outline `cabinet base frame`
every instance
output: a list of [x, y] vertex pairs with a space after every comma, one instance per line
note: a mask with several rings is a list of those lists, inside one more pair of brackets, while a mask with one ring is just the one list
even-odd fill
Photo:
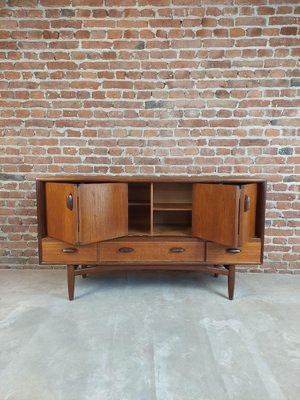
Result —
[[126, 266], [118, 264], [103, 264], [94, 266], [80, 265], [67, 265], [67, 276], [69, 300], [74, 300], [75, 281], [75, 277], [81, 275], [84, 279], [89, 274], [104, 272], [119, 271], [142, 270], [172, 270], [183, 271], [206, 272], [212, 274], [216, 277], [219, 275], [224, 275], [228, 277], [228, 299], [233, 301], [235, 284], [235, 265], [210, 265], [188, 264], [182, 264], [178, 265], [170, 264], [151, 264], [147, 265], [143, 264], [131, 264]]

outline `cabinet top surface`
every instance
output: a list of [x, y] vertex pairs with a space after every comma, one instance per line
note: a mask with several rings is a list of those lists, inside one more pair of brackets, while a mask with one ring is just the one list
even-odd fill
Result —
[[157, 183], [161, 182], [163, 183], [181, 182], [183, 183], [204, 182], [211, 183], [209, 182], [223, 183], [221, 182], [230, 183], [236, 183], [265, 182], [267, 179], [253, 177], [249, 176], [170, 176], [172, 175], [164, 176], [143, 176], [139, 175], [133, 176], [124, 176], [120, 175], [116, 176], [102, 175], [53, 175], [51, 176], [44, 176], [37, 178], [37, 181], [46, 182], [72, 182], [76, 183], [95, 182], [149, 182]]

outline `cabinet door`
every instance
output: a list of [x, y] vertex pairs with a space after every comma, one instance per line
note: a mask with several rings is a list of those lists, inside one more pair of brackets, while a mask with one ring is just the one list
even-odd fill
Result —
[[117, 183], [74, 184], [64, 183], [46, 183], [46, 190], [47, 236], [75, 245], [87, 244], [109, 239], [120, 237], [128, 234], [128, 203], [127, 184]]
[[257, 184], [235, 185], [213, 184], [193, 184], [193, 191], [192, 220], [192, 234], [197, 237], [225, 245], [236, 247], [241, 247], [255, 237], [256, 212]]
[[239, 194], [240, 190], [239, 186], [234, 185], [212, 184], [193, 184], [192, 212], [192, 234], [197, 237], [218, 243], [235, 247], [238, 246], [239, 207]]
[[78, 188], [79, 214], [79, 244], [86, 244], [115, 238], [128, 235], [128, 185], [124, 183], [98, 183], [94, 184], [80, 184]]
[[77, 185], [69, 183], [56, 183], [48, 182], [46, 185], [46, 213], [47, 235], [55, 239], [61, 240], [68, 243], [76, 244], [78, 241], [78, 228], [77, 205]]
[[256, 236], [256, 220], [257, 198], [257, 184], [252, 184], [241, 185], [240, 200], [240, 215], [239, 238], [239, 246], [241, 247], [252, 239]]

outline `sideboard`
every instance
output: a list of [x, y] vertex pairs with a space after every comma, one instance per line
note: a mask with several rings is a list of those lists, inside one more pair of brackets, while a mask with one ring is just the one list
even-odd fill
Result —
[[69, 299], [73, 301], [74, 295], [75, 277], [79, 275], [83, 277], [103, 271], [130, 270], [183, 270], [208, 272], [214, 276], [225, 275], [228, 279], [228, 296], [231, 301], [234, 295], [235, 277], [235, 265], [261, 265], [263, 261], [266, 180], [247, 177], [208, 177], [196, 176], [192, 177], [108, 176], [79, 176], [50, 176], [37, 179], [38, 232], [40, 264], [67, 265], [67, 275]]

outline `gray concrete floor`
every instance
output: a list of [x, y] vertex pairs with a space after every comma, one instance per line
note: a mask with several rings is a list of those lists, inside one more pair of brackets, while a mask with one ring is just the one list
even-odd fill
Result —
[[227, 301], [227, 283], [225, 277], [214, 278], [206, 274], [171, 272], [150, 272], [112, 273], [90, 277], [85, 280], [80, 277], [76, 278], [75, 301], [67, 301], [66, 271], [31, 271], [1, 270], [0, 278], [0, 400], [220, 400], [298, 400], [300, 395], [300, 275], [238, 274], [235, 301]]

